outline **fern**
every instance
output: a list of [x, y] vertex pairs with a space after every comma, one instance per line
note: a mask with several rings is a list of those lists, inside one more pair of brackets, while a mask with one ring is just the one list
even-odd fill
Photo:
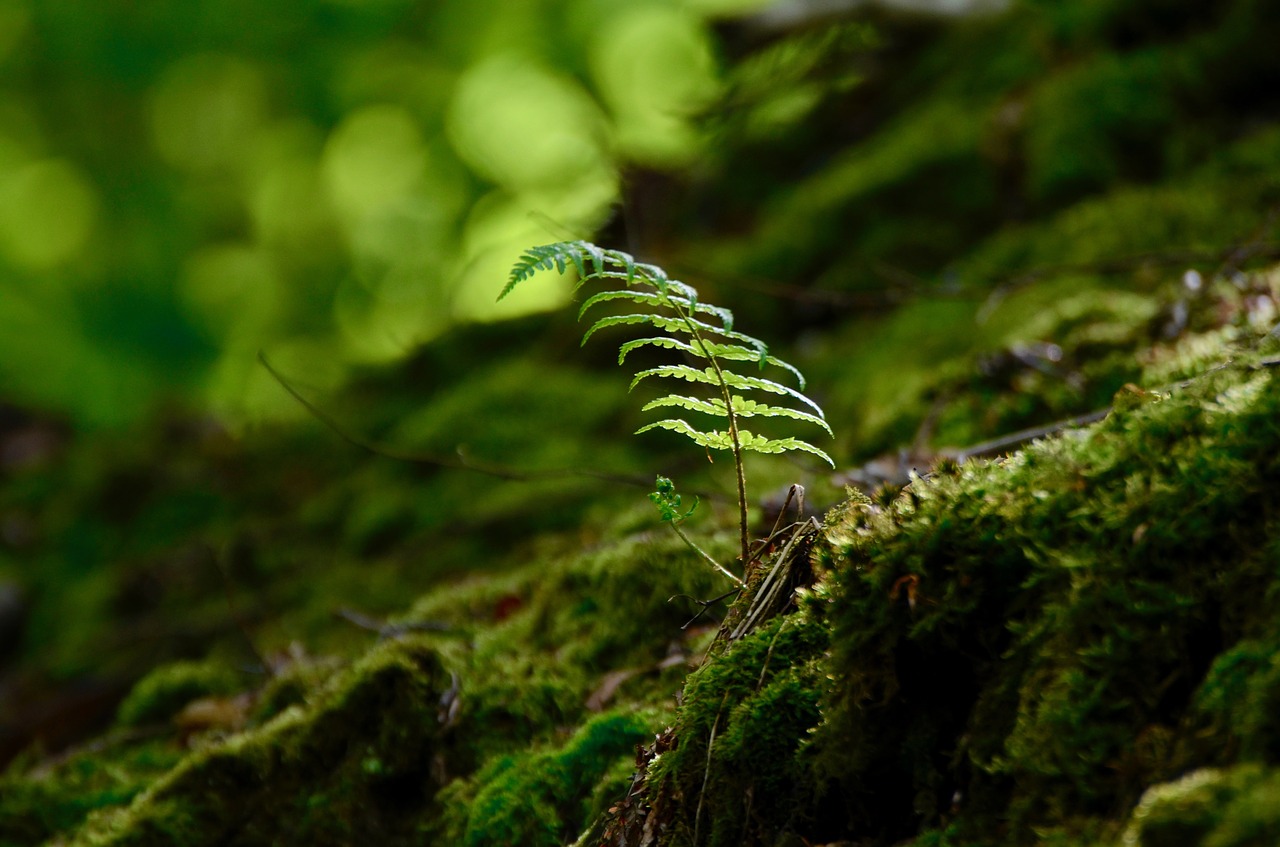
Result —
[[[681, 355], [687, 361], [640, 370], [632, 377], [631, 388], [648, 379], [680, 381], [701, 388], [707, 397], [673, 393], [648, 403], [642, 410], [676, 409], [724, 422], [720, 428], [695, 426], [683, 417], [663, 418], [640, 428], [636, 434], [659, 429], [680, 433], [705, 449], [731, 451], [736, 469], [743, 564], [750, 560], [743, 453], [748, 451], [770, 454], [805, 451], [835, 466], [829, 454], [798, 437], [772, 438], [743, 429], [739, 422], [746, 418], [781, 418], [814, 426], [832, 434], [820, 407], [801, 392], [806, 382], [798, 369], [769, 353], [763, 341], [734, 329], [733, 315], [728, 309], [701, 302], [694, 287], [668, 277], [659, 266], [637, 262], [628, 254], [578, 240], [530, 248], [515, 265], [499, 299], [540, 271], [577, 272], [576, 289], [594, 280], [612, 286], [587, 298], [580, 307], [579, 320], [597, 306], [612, 304], [629, 305], [637, 311], [598, 317], [584, 333], [583, 344], [599, 331], [620, 326], [653, 328], [664, 334], [627, 340], [619, 348], [618, 364], [640, 347], [660, 348]], [[759, 375], [747, 375], [730, 369], [731, 363], [750, 363], [761, 373], [771, 368], [794, 380], [798, 388]], [[763, 394], [781, 399], [763, 401], [755, 398]]]

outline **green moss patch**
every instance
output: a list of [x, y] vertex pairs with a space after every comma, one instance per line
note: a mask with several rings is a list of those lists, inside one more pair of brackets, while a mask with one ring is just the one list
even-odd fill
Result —
[[453, 817], [455, 828], [448, 842], [477, 847], [502, 844], [554, 847], [571, 841], [603, 809], [602, 802], [612, 800], [626, 790], [637, 744], [652, 737], [655, 715], [612, 712], [589, 720], [560, 748], [499, 757], [454, 791], [455, 806], [445, 818]]
[[[160, 734], [157, 742], [121, 736], [117, 756], [128, 762], [148, 751], [157, 757], [151, 769], [138, 774], [92, 752], [53, 780], [16, 772], [0, 809], [0, 833], [18, 843], [35, 843], [57, 835], [76, 845], [349, 844], [371, 837], [391, 846], [440, 837], [453, 843], [560, 844], [575, 837], [628, 786], [638, 744], [651, 738], [671, 717], [671, 705], [692, 660], [706, 645], [707, 627], [681, 631], [697, 606], [687, 598], [722, 594], [724, 580], [670, 534], [641, 533], [582, 552], [575, 543], [545, 541], [529, 563], [502, 577], [473, 581], [425, 598], [381, 638], [352, 629], [351, 638], [371, 641], [365, 656], [344, 669], [333, 661], [296, 657], [255, 693], [239, 724], [182, 739], [168, 721], [193, 698], [237, 692], [245, 680], [214, 661], [163, 666], [138, 684], [121, 709], [121, 722]], [[715, 536], [707, 542], [720, 553], [732, 540]]]
[[182, 752], [167, 742], [118, 733], [99, 740], [92, 746], [64, 758], [30, 767], [20, 758], [0, 779], [0, 844], [4, 847], [24, 847], [43, 843], [56, 835], [73, 830], [92, 812], [126, 804], [175, 764]]
[[189, 845], [226, 843], [269, 844], [291, 839], [314, 844], [345, 844], [371, 836], [388, 844], [409, 843], [415, 824], [415, 814], [439, 789], [431, 777], [432, 752], [439, 733], [438, 700], [448, 682], [438, 657], [427, 645], [409, 640], [387, 644], [371, 652], [326, 690], [308, 710], [295, 707], [262, 727], [194, 752], [129, 806], [94, 818], [72, 843], [87, 845]]
[[[1197, 790], [1185, 815], [1164, 784], [1195, 768], [1280, 761], [1276, 718], [1280, 692], [1273, 604], [1280, 587], [1273, 561], [1280, 546], [1280, 389], [1271, 363], [1248, 357], [1166, 394], [1125, 389], [1103, 423], [1035, 444], [1003, 461], [946, 468], [879, 507], [856, 499], [830, 515], [817, 565], [828, 575], [797, 614], [754, 633], [690, 677], [671, 745], [648, 769], [655, 820], [670, 844], [779, 844], [842, 839], [887, 845], [918, 837], [920, 844], [1117, 843], [1124, 837], [1144, 845], [1246, 844], [1275, 824], [1265, 804], [1272, 785], [1264, 775]], [[1209, 840], [1165, 838], [1180, 826]]]
[[199, 698], [230, 695], [246, 688], [246, 677], [217, 662], [205, 661], [201, 662], [176, 662], [155, 669], [135, 685], [118, 709], [117, 720], [123, 726], [134, 726], [169, 720], [185, 706]]
[[[1015, 833], [1081, 816], [1112, 817], [1123, 813], [1150, 783], [1167, 779], [1191, 763], [1180, 745], [1193, 695], [1201, 687], [1217, 653], [1271, 620], [1264, 601], [1275, 589], [1267, 564], [1277, 528], [1272, 520], [1280, 449], [1280, 398], [1270, 369], [1236, 368], [1209, 376], [1170, 396], [1142, 395], [1084, 434], [1042, 442], [1000, 464], [976, 466], [916, 484], [890, 508], [851, 525], [829, 561], [837, 572], [830, 611], [833, 634], [832, 675], [837, 681], [822, 739], [827, 771], [885, 820], [938, 822], [960, 812], [989, 834], [1004, 828]], [[846, 766], [848, 749], [870, 752], [883, 766], [873, 774]], [[916, 585], [914, 603], [905, 603], [894, 586]]]

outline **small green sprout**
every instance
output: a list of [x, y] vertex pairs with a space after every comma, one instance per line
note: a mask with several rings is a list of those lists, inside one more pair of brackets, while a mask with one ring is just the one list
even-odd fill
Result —
[[658, 510], [662, 521], [669, 524], [682, 541], [716, 569], [740, 586], [743, 584], [741, 579], [728, 570], [685, 534], [680, 525], [692, 515], [699, 503], [696, 497], [693, 506], [682, 514], [682, 495], [676, 493], [675, 484], [668, 478], [658, 475], [655, 484], [656, 490], [648, 495]]

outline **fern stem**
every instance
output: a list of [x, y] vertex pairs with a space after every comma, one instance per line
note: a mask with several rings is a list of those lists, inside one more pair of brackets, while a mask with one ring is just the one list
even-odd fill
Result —
[[730, 438], [732, 443], [737, 485], [741, 549], [741, 558], [744, 570], [750, 566], [750, 544], [748, 522], [745, 475], [736, 415], [732, 407], [731, 395], [718, 363], [712, 358], [712, 364], [719, 379], [728, 417]]
[[717, 358], [708, 348], [701, 334], [687, 312], [666, 293], [665, 289], [660, 289], [669, 306], [685, 324], [692, 338], [714, 370], [724, 403], [728, 421], [728, 427], [735, 467], [739, 513], [741, 561], [745, 572], [751, 562], [745, 475], [737, 418], [733, 406], [731, 392]]
[[743, 580], [728, 570], [685, 534], [678, 524], [673, 520], [669, 524], [682, 541], [699, 555], [714, 568], [734, 582], [738, 586], [744, 586]]

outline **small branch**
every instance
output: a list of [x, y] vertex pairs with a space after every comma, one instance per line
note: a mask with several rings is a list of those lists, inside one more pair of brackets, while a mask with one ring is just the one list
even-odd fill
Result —
[[1111, 406], [1091, 412], [1042, 426], [1025, 429], [970, 446], [951, 454], [960, 464], [975, 458], [986, 458], [1002, 455], [1013, 449], [1033, 440], [1055, 434], [1064, 430], [1078, 428], [1102, 420], [1111, 412]]
[[261, 350], [258, 354], [259, 362], [279, 385], [317, 420], [346, 443], [375, 455], [400, 461], [468, 471], [510, 481], [528, 481], [577, 477], [590, 478], [625, 486], [647, 488], [650, 484], [647, 478], [599, 471], [570, 469], [524, 470], [470, 459], [460, 447], [454, 456], [426, 453], [412, 453], [373, 443], [350, 433], [330, 416], [305, 397], [275, 369]]
[[675, 520], [667, 522], [686, 545], [699, 554], [705, 561], [740, 587], [744, 584], [742, 580], [724, 567], [684, 533]]
[[744, 589], [740, 586], [710, 600], [703, 600], [687, 595], [679, 594], [668, 599], [668, 603], [680, 597], [685, 597], [691, 600], [696, 604], [702, 607], [695, 616], [685, 623], [681, 628], [682, 631], [686, 630], [703, 617], [712, 606], [734, 595], [738, 594]]
[[354, 610], [344, 607], [334, 612], [335, 617], [346, 621], [362, 629], [377, 633], [380, 639], [394, 639], [410, 632], [449, 632], [452, 628], [449, 624], [435, 621], [410, 622], [395, 624], [377, 620]]

